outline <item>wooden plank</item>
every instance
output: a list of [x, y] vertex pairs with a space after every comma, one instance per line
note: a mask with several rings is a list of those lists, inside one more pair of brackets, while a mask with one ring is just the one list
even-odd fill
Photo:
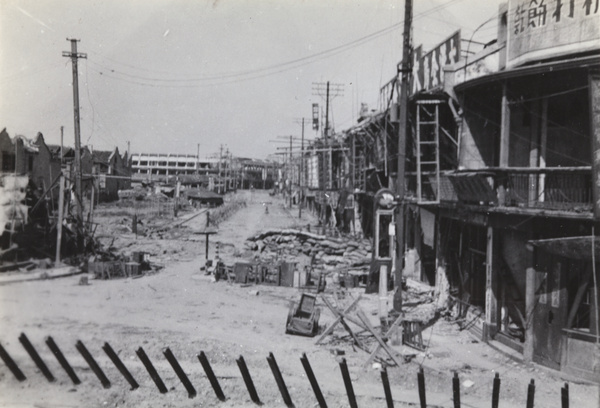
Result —
[[[368, 358], [363, 365], [363, 369], [366, 369], [373, 361], [377, 355], [377, 354], [381, 349], [381, 345], [377, 344], [375, 348], [371, 353]], [[386, 337], [390, 337], [393, 333], [395, 329], [399, 327], [399, 326], [402, 322], [403, 318], [401, 314], [393, 323], [390, 327], [386, 334]]]
[[398, 358], [395, 351], [389, 347], [381, 337], [374, 329], [371, 325], [367, 317], [363, 311], [359, 309], [357, 314], [361, 321], [366, 325], [368, 329], [373, 335], [377, 341], [386, 352], [399, 367], [403, 364]]
[[322, 299], [327, 306], [332, 312], [335, 316], [336, 314], [340, 320], [340, 322], [346, 331], [351, 335], [354, 340], [354, 342], [358, 347], [362, 349], [366, 349], [365, 347], [360, 340], [356, 335], [350, 328], [344, 320], [345, 314], [343, 314], [339, 311], [324, 297]]
[[[341, 319], [339, 315], [334, 322], [327, 328], [315, 342], [315, 344], [317, 344], [323, 340], [326, 336], [330, 334], [338, 323], [340, 323]], [[363, 295], [359, 295], [342, 313], [344, 315], [351, 311], [358, 303]]]

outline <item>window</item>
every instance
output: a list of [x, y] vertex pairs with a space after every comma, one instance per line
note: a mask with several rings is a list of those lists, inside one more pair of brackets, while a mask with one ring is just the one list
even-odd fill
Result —
[[5, 172], [13, 172], [16, 170], [15, 167], [15, 155], [7, 152], [3, 152], [2, 155], [2, 171]]

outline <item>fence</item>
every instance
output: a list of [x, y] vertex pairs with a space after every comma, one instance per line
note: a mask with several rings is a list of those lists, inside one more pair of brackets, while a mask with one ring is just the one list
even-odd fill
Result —
[[120, 215], [133, 217], [131, 216], [135, 215], [148, 218], [155, 217], [174, 217], [174, 199], [166, 199], [156, 196], [139, 201], [137, 200], [129, 200], [117, 203], [117, 207], [113, 208], [107, 208], [99, 207], [95, 209], [95, 214], [100, 215]]
[[[105, 389], [111, 388], [112, 384], [96, 360], [80, 340], [74, 345]], [[164, 355], [188, 393], [188, 398], [197, 397], [197, 391], [169, 347], [162, 350]], [[23, 332], [18, 339], [35, 364], [49, 382], [54, 383], [56, 379], [33, 345]], [[139, 384], [111, 346], [106, 341], [102, 348], [111, 361], [128, 383], [131, 391], [138, 389]], [[273, 353], [269, 353], [266, 359], [273, 375], [276, 384], [287, 407], [295, 407]], [[202, 351], [196, 356], [205, 373], [218, 400], [223, 401], [227, 399], [205, 353]], [[75, 386], [82, 383], [59, 347], [51, 337], [47, 337], [45, 342]], [[320, 408], [326, 408], [327, 404], [320, 386], [305, 353], [303, 353], [300, 360]], [[258, 405], [262, 404], [244, 357], [240, 355], [236, 362], [251, 400]], [[143, 348], [139, 347], [136, 353], [160, 393], [164, 394], [169, 391]], [[339, 364], [350, 408], [358, 408], [352, 381], [345, 358], [342, 358]], [[23, 382], [28, 379], [13, 359], [0, 343], [0, 357], [18, 381]], [[421, 365], [417, 375], [419, 402], [421, 408], [427, 408], [427, 399], [425, 374]], [[387, 408], [394, 407], [394, 402], [386, 368], [383, 366], [380, 373]], [[452, 399], [454, 408], [461, 408], [460, 389], [460, 381], [458, 373], [454, 372], [452, 379]], [[496, 372], [493, 382], [491, 401], [492, 408], [499, 408], [501, 379]], [[526, 408], [534, 408], [535, 384], [533, 378], [527, 386]], [[569, 408], [569, 386], [566, 382], [561, 389], [561, 408]]]

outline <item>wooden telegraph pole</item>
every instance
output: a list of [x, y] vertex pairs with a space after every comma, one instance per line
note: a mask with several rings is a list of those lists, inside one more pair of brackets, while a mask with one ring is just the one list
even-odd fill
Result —
[[304, 159], [303, 155], [304, 151], [304, 128], [305, 120], [306, 119], [302, 118], [302, 129], [301, 140], [300, 169], [300, 173], [298, 178], [299, 182], [299, 199], [298, 210], [299, 212], [298, 217], [301, 218], [302, 216], [303, 192], [303, 187], [304, 165], [303, 166]]
[[78, 53], [77, 48], [78, 39], [66, 39], [71, 42], [71, 52], [63, 51], [61, 56], [71, 58], [72, 65], [73, 87], [74, 119], [75, 151], [74, 165], [75, 181], [75, 201], [78, 230], [78, 237], [77, 242], [80, 250], [82, 245], [83, 233], [83, 212], [82, 205], [81, 154], [80, 131], [80, 118], [79, 103], [78, 80], [78, 58], [87, 58], [87, 54], [83, 53]]
[[404, 202], [405, 180], [406, 141], [407, 133], [408, 99], [409, 82], [411, 71], [411, 40], [410, 36], [412, 21], [412, 0], [405, 0], [405, 10], [403, 40], [403, 52], [400, 72], [401, 80], [400, 92], [398, 98], [398, 102], [400, 110], [399, 121], [398, 150], [397, 180], [398, 212], [396, 218], [396, 237], [397, 241], [395, 281], [396, 290], [394, 294], [393, 305], [394, 310], [398, 312], [402, 312], [402, 280], [404, 248]]

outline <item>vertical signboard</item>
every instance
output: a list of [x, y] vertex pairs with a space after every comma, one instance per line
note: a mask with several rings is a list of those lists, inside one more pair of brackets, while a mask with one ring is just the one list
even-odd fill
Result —
[[525, 63], [554, 57], [600, 49], [600, 0], [509, 0], [508, 21], [507, 67], [514, 67]]
[[313, 130], [318, 131], [319, 127], [319, 106], [317, 103], [313, 103], [312, 106], [312, 126]]
[[443, 67], [458, 62], [460, 58], [460, 31], [458, 31], [430, 51], [424, 54], [421, 46], [417, 47], [413, 53], [413, 80], [412, 93], [429, 90], [443, 85]]

